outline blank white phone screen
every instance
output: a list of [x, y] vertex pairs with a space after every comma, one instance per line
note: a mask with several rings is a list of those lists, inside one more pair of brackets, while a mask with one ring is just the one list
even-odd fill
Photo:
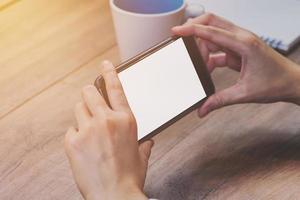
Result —
[[156, 52], [148, 57], [125, 70], [119, 73], [119, 77], [123, 86], [124, 91], [126, 95], [130, 106], [137, 121], [138, 131], [138, 139], [142, 138], [195, 104], [207, 96], [200, 81], [190, 57], [183, 41], [180, 37], [174, 42]]

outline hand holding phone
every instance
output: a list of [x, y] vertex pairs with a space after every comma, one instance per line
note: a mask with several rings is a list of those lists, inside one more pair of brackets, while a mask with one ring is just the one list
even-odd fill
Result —
[[285, 57], [266, 45], [259, 37], [249, 31], [242, 28], [220, 17], [210, 13], [205, 14], [190, 20], [184, 25], [173, 28], [173, 33], [182, 36], [191, 36], [195, 37], [203, 58], [208, 67], [211, 72], [216, 68], [222, 68], [227, 67], [241, 73], [235, 84], [229, 87], [219, 91], [215, 94], [211, 96], [199, 110], [199, 116], [203, 117], [215, 110], [229, 105], [247, 103], [272, 103], [280, 101], [295, 103], [300, 105], [300, 87], [299, 80], [300, 74], [299, 65]]
[[168, 40], [118, 67], [119, 79], [115, 68], [109, 63], [104, 63], [102, 70], [102, 76], [97, 79], [96, 84], [101, 89], [102, 97], [94, 86], [84, 88], [82, 97], [83, 101], [76, 106], [75, 112], [78, 125], [78, 129], [70, 128], [65, 138], [65, 147], [77, 185], [85, 198], [122, 199], [147, 199], [142, 192], [153, 141], [140, 142], [151, 137], [201, 104], [214, 90], [206, 69], [202, 62], [193, 39], [189, 38], [178, 38]]
[[108, 89], [108, 94], [111, 105], [111, 109], [106, 103], [104, 99], [93, 85], [84, 88], [82, 92], [82, 102], [77, 104], [75, 108], [75, 114], [78, 125], [77, 130], [73, 127], [69, 129], [65, 137], [65, 149], [68, 156], [76, 183], [82, 194], [85, 199], [124, 199], [139, 200], [148, 199], [143, 192], [143, 188], [150, 154], [153, 141], [147, 141], [138, 145], [137, 138], [136, 122], [130, 109], [113, 65], [109, 62], [104, 62], [102, 68], [102, 74], [106, 82]]
[[[196, 44], [192, 36], [182, 38], [171, 38], [159, 44], [145, 52], [133, 58], [117, 67], [118, 74], [129, 104], [136, 119], [138, 128], [138, 139], [142, 141], [146, 140], [158, 133], [162, 130], [181, 118], [202, 104], [206, 98], [214, 93], [214, 86], [205, 65], [202, 60]], [[110, 102], [107, 93], [107, 88], [101, 75], [95, 82], [96, 86], [103, 95], [108, 103]]]

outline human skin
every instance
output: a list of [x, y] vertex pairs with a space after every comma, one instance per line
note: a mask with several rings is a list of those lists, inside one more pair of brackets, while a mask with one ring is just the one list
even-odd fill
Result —
[[[71, 127], [65, 137], [65, 149], [68, 156], [76, 183], [84, 198], [90, 200], [103, 199], [108, 200], [112, 199], [139, 200], [147, 199], [143, 192], [143, 188], [153, 141], [148, 141], [140, 145], [137, 141], [137, 125], [129, 106], [116, 72], [112, 64], [106, 60], [100, 70], [105, 81], [111, 107], [107, 105], [105, 101], [94, 86], [86, 86], [82, 92], [82, 102], [76, 105], [75, 112], [78, 128]], [[214, 110], [229, 105], [240, 103], [268, 103], [282, 101], [300, 104], [300, 67], [276, 52], [263, 43], [257, 36], [223, 19], [212, 14], [206, 14], [200, 17], [190, 20], [182, 26], [173, 28], [174, 35], [187, 36], [193, 35], [197, 39], [200, 52], [207, 65], [210, 72], [219, 67], [227, 67], [240, 72], [240, 76], [236, 84], [211, 96], [199, 110], [199, 115], [203, 117]]]
[[280, 54], [268, 46], [254, 34], [244, 29], [239, 27], [228, 21], [211, 13], [207, 13], [197, 18], [191, 19], [185, 24], [172, 29], [174, 34], [180, 36], [195, 36], [197, 41], [199, 50], [210, 72], [219, 67], [228, 67], [241, 73], [235, 85], [220, 91], [210, 97], [199, 110], [199, 116], [203, 117], [214, 110], [230, 105], [244, 103], [271, 103], [281, 101], [295, 103], [300, 105], [300, 66]]
[[99, 93], [95, 87], [91, 85], [84, 88], [82, 92], [82, 102], [77, 104], [75, 108], [75, 114], [78, 125], [78, 129], [71, 127], [68, 131], [65, 137], [65, 149], [68, 156], [75, 180], [80, 191], [84, 198], [90, 200], [114, 200], [118, 199], [131, 200], [142, 200], [148, 198], [143, 194], [143, 190], [148, 163], [153, 143], [152, 139], [139, 145], [137, 139], [137, 127], [135, 119], [128, 104], [116, 71], [114, 67], [110, 62], [107, 61], [102, 64], [101, 73], [104, 78], [111, 107], [107, 105], [104, 99]]

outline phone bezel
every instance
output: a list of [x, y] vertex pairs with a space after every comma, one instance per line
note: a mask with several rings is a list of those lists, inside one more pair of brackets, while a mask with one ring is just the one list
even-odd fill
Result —
[[[182, 38], [189, 54], [198, 76], [207, 96], [207, 97], [201, 100], [184, 111], [167, 122], [156, 129], [139, 140], [140, 143], [151, 138], [177, 121], [197, 108], [201, 106], [208, 97], [215, 93], [215, 88], [210, 75], [200, 53], [194, 38], [191, 36], [189, 37], [171, 37], [164, 41], [145, 51], [117, 66], [116, 69], [118, 73], [125, 70], [141, 60], [147, 57], [179, 39]], [[105, 83], [101, 75], [95, 81], [95, 85], [98, 90], [102, 95], [108, 104], [109, 105], [108, 97], [106, 92]]]

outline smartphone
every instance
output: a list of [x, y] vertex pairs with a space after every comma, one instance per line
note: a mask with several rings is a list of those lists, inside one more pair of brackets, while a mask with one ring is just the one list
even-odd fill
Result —
[[[129, 104], [136, 119], [138, 128], [138, 138], [139, 142], [149, 139], [198, 107], [211, 95], [215, 92], [215, 88], [205, 64], [204, 63], [195, 41], [193, 37], [174, 37], [166, 40], [144, 52], [117, 66], [117, 71]], [[95, 85], [108, 103], [109, 103], [103, 78], [100, 76], [95, 80]]]

